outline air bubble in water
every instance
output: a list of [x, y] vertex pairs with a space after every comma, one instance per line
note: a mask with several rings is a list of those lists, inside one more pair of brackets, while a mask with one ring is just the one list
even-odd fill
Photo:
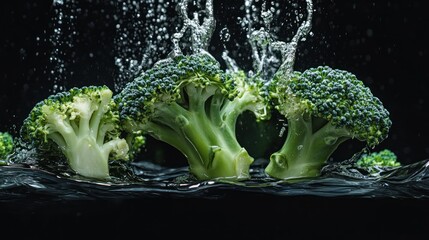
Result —
[[54, 6], [59, 5], [63, 5], [64, 4], [63, 0], [54, 0], [53, 3]]
[[279, 135], [280, 138], [284, 136], [284, 134], [286, 131], [286, 127], [284, 126], [282, 126], [280, 130]]
[[223, 43], [225, 43], [229, 41], [231, 36], [228, 28], [224, 27], [226, 28], [221, 29], [220, 34], [220, 38]]

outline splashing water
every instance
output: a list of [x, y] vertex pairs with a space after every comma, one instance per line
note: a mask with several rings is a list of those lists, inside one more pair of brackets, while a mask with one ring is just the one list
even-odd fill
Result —
[[117, 76], [114, 82], [116, 92], [121, 89], [140, 72], [153, 66], [157, 59], [161, 58], [169, 52], [168, 42], [170, 41], [169, 27], [176, 17], [170, 18], [169, 7], [176, 4], [176, 1], [156, 0], [123, 0], [116, 3], [117, 11], [115, 29], [116, 27], [115, 48], [115, 62], [118, 72]]
[[311, 27], [312, 18], [313, 10], [313, 5], [311, 0], [307, 0], [307, 14], [308, 12], [307, 18], [303, 23], [298, 29], [296, 34], [290, 42], [286, 43], [282, 41], [277, 41], [273, 43], [273, 49], [280, 51], [283, 59], [283, 62], [278, 71], [284, 72], [287, 77], [292, 73], [295, 60], [295, 57], [299, 41], [305, 41], [306, 39], [305, 37], [310, 33]]
[[213, 14], [213, 0], [207, 0], [205, 7], [205, 16], [200, 24], [200, 16], [198, 12], [194, 12], [193, 18], [189, 18], [187, 12], [188, 8], [189, 0], [183, 0], [178, 5], [180, 16], [183, 21], [183, 26], [181, 30], [173, 35], [173, 56], [182, 54], [181, 48], [179, 44], [185, 33], [189, 28], [191, 32], [191, 52], [197, 53], [203, 51], [207, 52], [213, 32], [215, 28], [215, 22]]
[[[184, 48], [194, 53], [201, 51], [208, 53], [210, 42], [216, 26], [213, 9], [213, 0], [202, 1], [176, 0], [172, 1], [158, 0], [121, 0], [108, 3], [116, 9], [113, 16], [115, 32], [114, 43], [114, 64], [117, 68], [114, 80], [114, 89], [119, 92], [124, 86], [141, 72], [150, 68], [157, 62], [168, 56], [172, 57], [183, 54]], [[268, 3], [264, 1], [244, 0], [245, 16], [237, 18], [241, 23], [241, 27], [247, 34], [248, 42], [251, 48], [252, 70], [247, 71], [249, 76], [258, 76], [268, 83], [274, 74], [279, 71], [288, 73], [292, 72], [299, 41], [304, 41], [310, 32], [313, 9], [312, 0], [306, 0], [307, 17], [303, 22], [290, 42], [278, 40], [274, 33], [280, 26], [272, 26], [272, 21], [280, 16], [279, 3]], [[68, 82], [72, 81], [73, 72], [67, 67], [74, 63], [73, 50], [80, 33], [76, 30], [79, 9], [73, 0], [63, 0], [53, 2], [54, 15], [52, 19], [53, 29], [50, 39], [52, 47], [49, 77], [53, 85], [53, 92], [65, 90]], [[236, 71], [240, 69], [236, 60], [229, 55], [229, 51], [224, 44], [224, 49], [222, 56], [228, 71]], [[231, 37], [228, 29], [224, 28], [221, 32], [221, 41], [225, 43], [229, 41]], [[300, 22], [304, 14], [295, 9], [296, 22]], [[190, 4], [199, 10], [190, 13]], [[171, 14], [172, 9], [176, 6], [177, 14]], [[178, 28], [180, 21], [182, 26]]]
[[[275, 7], [267, 8], [266, 2], [263, 2], [261, 14], [263, 25], [260, 29], [253, 29], [250, 12], [251, 12], [252, 0], [246, 0], [246, 11], [249, 25], [248, 30], [248, 37], [252, 50], [252, 54], [254, 62], [253, 67], [256, 75], [261, 75], [262, 78], [269, 82], [275, 72], [283, 72], [286, 76], [290, 75], [293, 71], [294, 64], [299, 41], [305, 40], [306, 35], [310, 34], [313, 10], [313, 4], [311, 0], [306, 0], [307, 8], [307, 19], [303, 22], [290, 42], [281, 41], [279, 40], [275, 41], [275, 36], [270, 32], [271, 26], [274, 17]], [[281, 60], [273, 53], [278, 50], [281, 54]], [[277, 69], [272, 66], [277, 66], [280, 61], [282, 65]], [[280, 14], [278, 11], [276, 15]]]
[[[241, 23], [241, 27], [247, 34], [248, 41], [251, 48], [252, 70], [248, 71], [250, 77], [258, 76], [268, 84], [276, 72], [284, 72], [287, 77], [293, 70], [298, 45], [300, 41], [305, 41], [310, 34], [313, 11], [313, 4], [311, 0], [306, 0], [307, 8], [306, 6], [307, 18], [303, 22], [302, 20], [304, 14], [295, 9], [296, 18], [296, 22], [302, 22], [293, 38], [288, 42], [278, 40], [274, 33], [275, 31], [279, 31], [280, 26], [272, 26], [273, 20], [279, 17], [282, 13], [279, 9], [279, 3], [271, 3], [272, 7], [265, 1], [245, 0], [244, 4], [245, 10], [245, 18], [237, 18]], [[224, 43], [224, 50], [222, 57], [226, 64], [229, 71], [236, 71], [240, 68], [236, 65], [236, 61], [229, 56], [229, 52]], [[262, 2], [261, 6], [255, 4]], [[221, 40], [223, 37], [221, 30]]]
[[[245, 0], [245, 6], [246, 16], [241, 26], [246, 30], [248, 40], [252, 49], [253, 71], [247, 72], [251, 76], [259, 76], [268, 83], [274, 74], [279, 71], [289, 74], [293, 71], [293, 66], [295, 61], [295, 57], [299, 41], [305, 41], [306, 37], [310, 32], [313, 12], [313, 5], [312, 0], [306, 0], [306, 4], [307, 18], [303, 22], [290, 42], [279, 41], [275, 41], [276, 37], [271, 32], [271, 24], [274, 18], [274, 13], [278, 16], [281, 12], [272, 7], [268, 9], [265, 0], [262, 4], [260, 15], [258, 9], [252, 0]], [[201, 11], [195, 11], [191, 18], [188, 14], [190, 0], [182, 0], [177, 5], [178, 12], [183, 25], [181, 29], [172, 35], [171, 41], [174, 49], [170, 52], [169, 57], [179, 56], [183, 54], [184, 45], [188, 44], [191, 52], [195, 53], [200, 52], [204, 52], [209, 55], [208, 50], [209, 45], [216, 26], [213, 10], [213, 0], [209, 0], [205, 1], [205, 8]], [[224, 43], [224, 50], [222, 57], [226, 64], [228, 71], [238, 71], [239, 67], [236, 61], [229, 56], [229, 52], [226, 48]], [[219, 35], [223, 43], [228, 42], [230, 38], [230, 34], [228, 28], [223, 28]], [[130, 67], [131, 72], [139, 72], [142, 68], [135, 59], [130, 65], [134, 63], [134, 67]], [[262, 27], [255, 30], [254, 25], [258, 22], [262, 22]], [[184, 38], [187, 32], [190, 32], [190, 44]], [[117, 65], [123, 68], [123, 66], [117, 57], [116, 61]], [[149, 42], [149, 48], [155, 46], [154, 42]], [[298, 14], [297, 21], [301, 19], [303, 14]], [[276, 51], [280, 52], [280, 59], [274, 52]], [[197, 5], [201, 5], [201, 1], [194, 1]], [[279, 7], [278, 3], [273, 6]], [[149, 61], [150, 65], [154, 61]], [[182, 41], [186, 41], [183, 45]]]
[[53, 7], [54, 15], [52, 20], [53, 24], [53, 29], [51, 37], [49, 38], [52, 48], [51, 55], [49, 59], [51, 64], [51, 69], [48, 78], [53, 85], [52, 93], [64, 91], [66, 84], [73, 72], [69, 71], [67, 67], [72, 59], [70, 56], [75, 43], [76, 38], [78, 34], [75, 29], [77, 19], [75, 2], [71, 0], [55, 0], [53, 3]]
[[[115, 35], [113, 39], [113, 49], [114, 57], [113, 62], [117, 69], [113, 80], [115, 90], [118, 91], [123, 88], [125, 84], [135, 77], [138, 73], [151, 67], [159, 59], [163, 58], [169, 53], [170, 49], [169, 43], [171, 38], [170, 34], [173, 30], [174, 23], [177, 17], [172, 17], [171, 10], [176, 4], [176, 0], [171, 1], [161, 0], [120, 0], [118, 1], [106, 1], [107, 8], [113, 8], [114, 11], [106, 13], [111, 15], [104, 20], [106, 25], [112, 25], [114, 29]], [[74, 49], [79, 41], [80, 36], [85, 37], [85, 33], [79, 32], [77, 25], [89, 14], [87, 10], [82, 8], [79, 2], [72, 0], [55, 0], [53, 3], [52, 29], [50, 37], [48, 39], [52, 48], [50, 55], [50, 65], [48, 68], [49, 79], [53, 86], [53, 93], [66, 90], [66, 86], [76, 86], [75, 80], [80, 80], [74, 78], [73, 66], [77, 60], [77, 54]], [[89, 56], [93, 56], [92, 52]]]

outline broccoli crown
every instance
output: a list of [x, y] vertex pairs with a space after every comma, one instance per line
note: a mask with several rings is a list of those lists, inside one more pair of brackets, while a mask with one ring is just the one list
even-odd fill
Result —
[[144, 119], [152, 114], [154, 110], [155, 104], [161, 102], [166, 103], [178, 101], [185, 101], [185, 99], [181, 99], [182, 93], [182, 88], [187, 84], [191, 83], [198, 87], [204, 87], [210, 85], [216, 85], [228, 98], [232, 98], [238, 92], [234, 92], [234, 81], [226, 74], [221, 70], [218, 62], [210, 56], [206, 54], [193, 54], [195, 55], [180, 56], [167, 60], [156, 65], [148, 71], [142, 73], [139, 77], [128, 83], [122, 91], [114, 98], [119, 104], [120, 116], [128, 117], [140, 122], [145, 122]]
[[371, 93], [370, 89], [364, 85], [362, 81], [358, 80], [356, 76], [346, 71], [334, 69], [325, 66], [315, 68], [311, 68], [301, 73], [296, 71], [287, 79], [282, 78], [281, 74], [277, 75], [273, 81], [270, 88], [271, 95], [275, 100], [275, 108], [288, 118], [299, 114], [308, 113], [312, 116], [324, 119], [337, 128], [344, 128], [348, 130], [352, 136], [366, 142], [370, 146], [374, 146], [387, 137], [390, 127], [392, 123], [389, 117], [389, 113], [384, 107], [381, 101]]
[[370, 154], [363, 154], [355, 164], [359, 167], [367, 168], [378, 167], [396, 167], [402, 165], [397, 160], [397, 156], [391, 151], [387, 149], [385, 149], [379, 152], [374, 152]]
[[12, 135], [6, 132], [0, 132], [0, 159], [4, 159], [6, 157], [13, 151], [14, 147], [14, 141]]
[[[81, 88], [74, 87], [68, 91], [58, 93], [50, 96], [46, 99], [36, 104], [28, 116], [24, 121], [21, 131], [21, 137], [25, 140], [29, 140], [34, 143], [46, 145], [49, 145], [48, 135], [56, 132], [58, 128], [53, 121], [52, 117], [62, 120], [67, 124], [71, 126], [75, 132], [79, 132], [79, 124], [81, 119], [86, 118], [91, 118], [91, 116], [98, 108], [105, 97], [104, 94], [112, 94], [110, 89], [106, 86], [86, 86]], [[105, 141], [119, 137], [120, 133], [119, 128], [119, 115], [117, 109], [117, 105], [113, 100], [106, 103], [106, 107], [100, 117], [99, 122], [108, 127], [105, 137]]]

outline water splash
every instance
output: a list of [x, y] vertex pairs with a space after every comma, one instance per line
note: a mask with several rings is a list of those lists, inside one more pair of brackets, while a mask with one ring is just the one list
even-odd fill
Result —
[[267, 72], [266, 66], [269, 66], [272, 60], [268, 59], [270, 54], [269, 51], [270, 51], [269, 47], [270, 47], [272, 41], [272, 37], [270, 33], [270, 24], [273, 18], [272, 11], [270, 10], [266, 10], [266, 2], [264, 2], [262, 8], [262, 13], [261, 15], [263, 19], [263, 24], [264, 26], [257, 30], [252, 30], [248, 35], [248, 39], [251, 46], [252, 51], [253, 63], [253, 68], [255, 72], [255, 75], [259, 76], [262, 74]]
[[[274, 33], [271, 24], [274, 19], [279, 17], [281, 13], [278, 8], [279, 4], [273, 4], [269, 7], [267, 2], [263, 1], [260, 8], [255, 4], [260, 1], [249, 0], [245, 0], [245, 17], [242, 22], [242, 27], [247, 33], [247, 37], [250, 45], [253, 62], [253, 71], [249, 71], [249, 76], [258, 76], [268, 83], [276, 72], [283, 72], [288, 76], [293, 70], [297, 50], [299, 41], [304, 41], [310, 33], [313, 13], [313, 5], [312, 0], [306, 0], [306, 4], [307, 18], [301, 24], [293, 38], [289, 42], [278, 40]], [[304, 16], [297, 10], [295, 12], [297, 22]], [[280, 52], [280, 57], [275, 53]], [[278, 26], [275, 26], [276, 30], [278, 30]]]
[[[165, 1], [167, 0], [120, 0], [118, 1], [106, 1], [101, 4], [108, 9], [115, 9], [111, 12], [106, 10], [106, 25], [112, 25], [115, 33], [113, 41], [114, 64], [117, 67], [114, 82], [114, 87], [117, 92], [128, 82], [132, 80], [138, 74], [142, 71], [152, 67], [157, 60], [166, 56], [170, 50], [169, 44], [174, 26], [177, 17], [171, 14], [171, 10], [176, 4], [177, 0]], [[54, 93], [66, 90], [66, 87], [73, 78], [74, 74], [72, 70], [77, 59], [75, 48], [81, 41], [80, 37], [86, 35], [77, 31], [78, 17], [87, 18], [88, 10], [82, 2], [71, 0], [54, 0], [52, 6], [52, 32], [48, 39], [51, 44], [52, 48], [50, 55], [50, 66], [48, 66], [48, 77], [52, 84]]]
[[50, 66], [48, 78], [50, 82], [52, 82], [53, 87], [52, 92], [54, 93], [65, 90], [66, 84], [73, 72], [68, 70], [68, 65], [73, 61], [70, 57], [70, 53], [75, 45], [75, 42], [78, 35], [76, 28], [77, 15], [76, 14], [77, 7], [73, 0], [55, 0], [53, 3], [53, 12], [54, 14], [52, 18], [53, 26], [53, 31], [49, 39], [52, 48], [49, 60], [51, 65]]
[[130, 81], [143, 70], [150, 68], [159, 59], [164, 57], [170, 50], [168, 43], [170, 41], [171, 23], [175, 21], [175, 17], [170, 17], [170, 8], [176, 4], [176, 0], [171, 1], [161, 0], [121, 0], [116, 3], [116, 21], [115, 26], [116, 30], [116, 34], [114, 42], [115, 60], [115, 64], [117, 68], [117, 75], [114, 81], [116, 92], [124, 87], [126, 83]]
[[[189, 29], [191, 33], [191, 51], [194, 53], [207, 52], [216, 24], [213, 13], [213, 0], [206, 0], [205, 8], [203, 12], [204, 16], [200, 16], [200, 12], [193, 12], [193, 18], [188, 17], [188, 10], [189, 0], [182, 0], [178, 5], [178, 9], [180, 16], [183, 21], [183, 25], [180, 31], [173, 35], [173, 47], [172, 56], [182, 55], [182, 52], [180, 42], [187, 31]], [[202, 17], [202, 21], [199, 20]]]
[[[114, 87], [116, 91], [120, 90], [139, 73], [151, 67], [158, 61], [169, 55], [174, 56], [181, 55], [186, 46], [192, 52], [202, 51], [207, 53], [216, 24], [213, 9], [213, 0], [175, 0], [171, 1], [161, 0], [121, 0], [109, 2], [116, 9], [113, 17], [116, 34], [114, 38], [114, 63], [117, 68], [114, 83]], [[273, 25], [272, 22], [282, 14], [277, 3], [255, 0], [244, 0], [245, 17], [239, 17], [242, 29], [246, 31], [249, 44], [251, 48], [250, 52], [253, 62], [253, 70], [247, 72], [250, 77], [257, 76], [268, 83], [274, 74], [279, 70], [288, 74], [292, 71], [299, 41], [305, 40], [311, 28], [313, 5], [311, 0], [306, 0], [307, 6], [307, 18], [303, 22], [290, 42], [278, 40], [274, 32], [280, 30], [278, 24]], [[73, 0], [57, 0], [53, 2], [54, 15], [53, 20], [54, 30], [50, 38], [52, 45], [52, 51], [50, 59], [52, 66], [49, 73], [49, 79], [53, 82], [53, 92], [63, 91], [73, 73], [69, 67], [73, 62], [72, 52], [79, 34], [76, 30], [77, 14], [79, 9]], [[236, 60], [231, 57], [225, 46], [222, 55], [228, 71], [236, 71], [240, 69]], [[227, 42], [231, 38], [227, 28], [221, 31], [221, 42]], [[304, 14], [295, 9], [296, 21], [301, 20]], [[177, 6], [178, 16], [172, 13]], [[182, 27], [178, 27], [178, 20], [182, 20]]]
[[273, 49], [281, 52], [283, 62], [278, 71], [283, 72], [288, 77], [293, 71], [295, 61], [295, 57], [298, 46], [299, 41], [305, 41], [306, 39], [305, 37], [310, 33], [312, 24], [313, 10], [313, 5], [312, 0], [306, 0], [307, 5], [306, 10], [307, 8], [307, 17], [305, 21], [301, 25], [292, 39], [289, 43], [282, 41], [277, 41], [272, 44]]
[[238, 72], [240, 69], [237, 63], [234, 59], [229, 56], [229, 51], [227, 50], [226, 43], [228, 43], [230, 41], [231, 37], [231, 35], [228, 28], [224, 27], [220, 32], [220, 39], [223, 44], [224, 51], [222, 53], [222, 58], [224, 61], [226, 65], [226, 71], [231, 72]]

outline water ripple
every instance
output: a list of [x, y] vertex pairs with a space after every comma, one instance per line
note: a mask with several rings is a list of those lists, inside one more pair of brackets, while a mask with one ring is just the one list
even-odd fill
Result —
[[265, 175], [263, 167], [267, 161], [259, 160], [251, 170], [251, 180], [237, 183], [225, 181], [197, 181], [190, 176], [186, 167], [174, 168], [165, 168], [149, 163], [134, 164], [131, 169], [135, 178], [126, 180], [114, 179], [108, 182], [94, 181], [89, 179], [61, 176], [48, 171], [24, 165], [13, 165], [0, 167], [0, 202], [24, 201], [30, 197], [42, 202], [46, 200], [54, 201], [69, 200], [104, 199], [123, 199], [165, 197], [184, 198], [221, 198], [232, 192], [245, 192], [255, 194], [267, 194], [281, 196], [292, 196], [351, 197], [372, 198], [386, 197], [391, 198], [429, 198], [429, 180], [428, 173], [429, 159], [387, 171], [375, 176], [364, 173], [348, 164], [347, 162], [327, 165], [323, 170], [322, 177], [300, 181], [281, 181], [270, 178]]

